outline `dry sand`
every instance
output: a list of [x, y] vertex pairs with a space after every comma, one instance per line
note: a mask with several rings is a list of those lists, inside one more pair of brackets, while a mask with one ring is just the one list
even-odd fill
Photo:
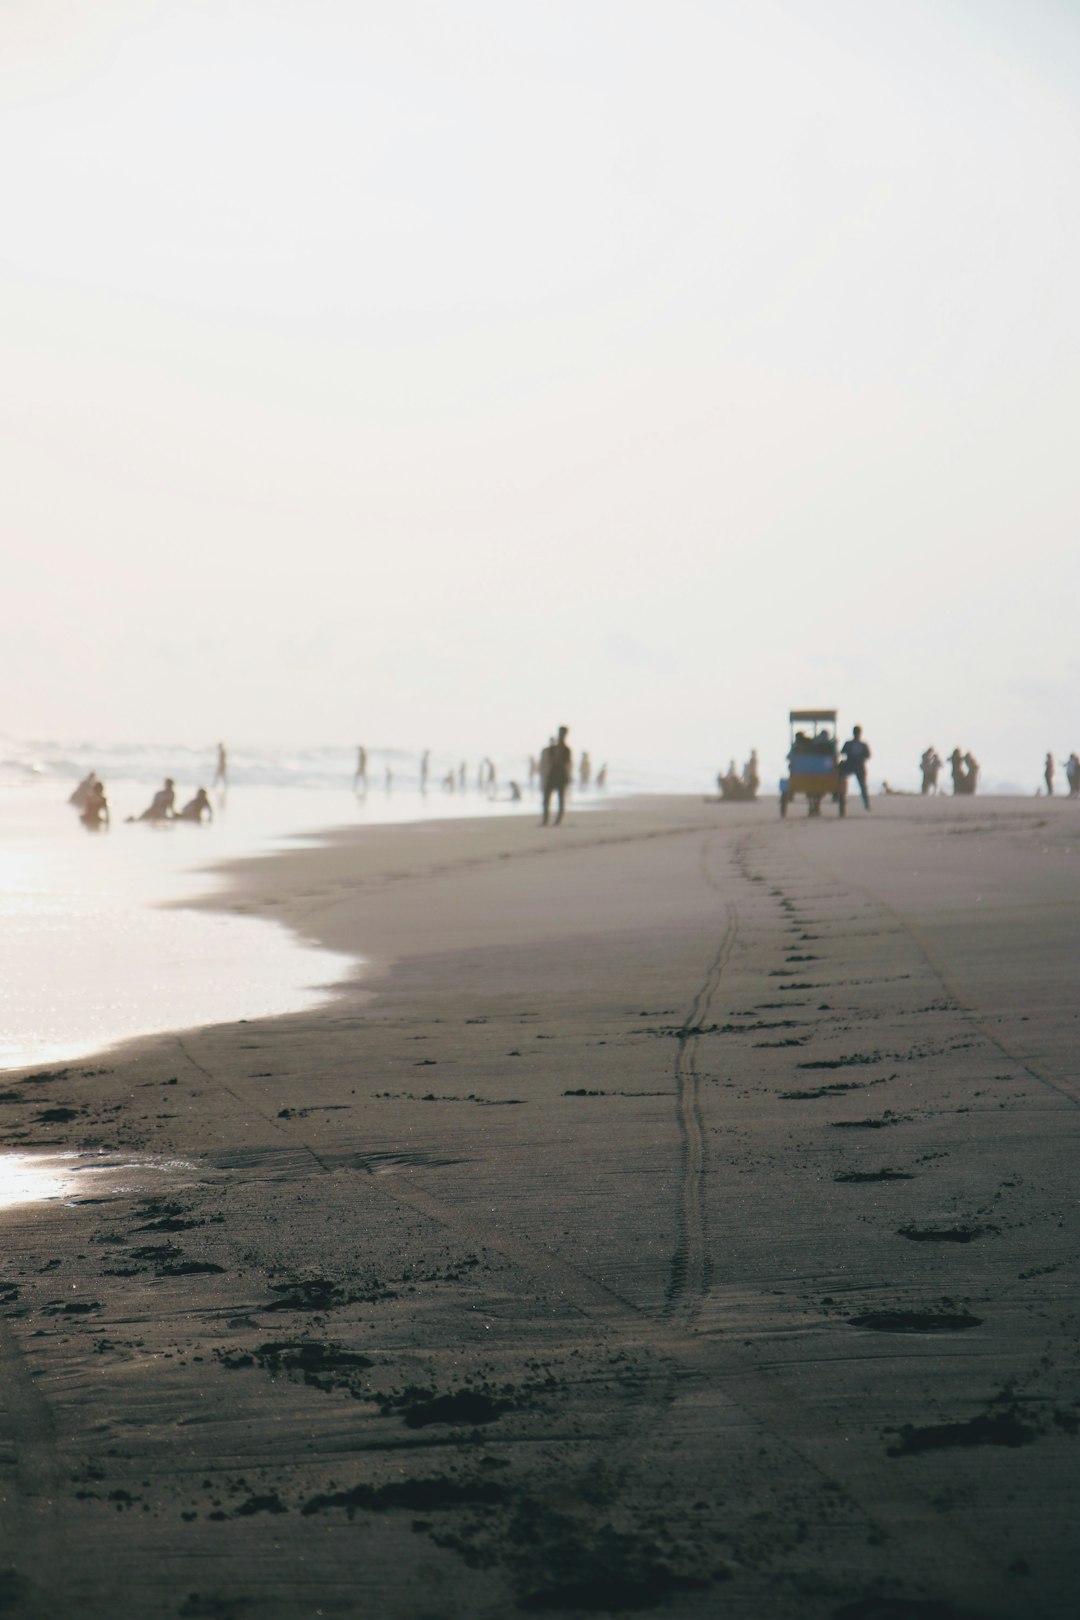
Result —
[[1077, 969], [1080, 806], [1062, 802], [877, 800], [872, 815], [778, 820], [774, 802], [729, 808], [682, 799], [614, 806], [543, 833], [529, 821], [374, 828], [237, 870], [228, 905], [277, 918], [368, 963], [325, 1011], [156, 1039], [53, 1074], [13, 1075], [2, 1090], [6, 1142], [180, 1158], [154, 1185], [3, 1211], [2, 1612], [35, 1617], [503, 1617], [517, 1612], [877, 1620], [1071, 1616], [1075, 1612], [1080, 1401], [1077, 1368]]

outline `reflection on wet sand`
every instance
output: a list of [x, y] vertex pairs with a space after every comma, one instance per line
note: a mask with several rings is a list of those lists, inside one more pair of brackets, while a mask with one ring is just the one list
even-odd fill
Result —
[[186, 1162], [173, 1159], [116, 1160], [112, 1158], [72, 1153], [0, 1153], [0, 1209], [31, 1203], [60, 1200], [72, 1203], [93, 1202], [153, 1186], [161, 1176], [192, 1169]]

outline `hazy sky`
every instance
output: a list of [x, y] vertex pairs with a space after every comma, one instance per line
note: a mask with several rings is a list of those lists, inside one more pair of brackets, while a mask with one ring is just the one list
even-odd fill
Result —
[[869, 732], [882, 769], [910, 773], [925, 744], [972, 747], [991, 777], [1037, 773], [1043, 752], [1080, 749], [1078, 481], [1080, 253], [1080, 8], [1068, 0], [123, 0], [4, 0], [0, 8], [0, 290], [5, 617], [3, 730], [27, 737], [341, 742], [498, 751], [534, 746], [561, 720], [594, 752], [721, 763], [751, 746], [780, 755], [790, 705], [835, 705]]

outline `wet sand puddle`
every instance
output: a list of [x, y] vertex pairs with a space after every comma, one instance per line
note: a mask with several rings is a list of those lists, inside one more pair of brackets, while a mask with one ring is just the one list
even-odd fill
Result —
[[73, 1152], [0, 1153], [0, 1209], [33, 1203], [61, 1201], [70, 1205], [97, 1204], [134, 1193], [154, 1190], [171, 1178], [192, 1173], [195, 1167], [184, 1160], [119, 1157], [112, 1155]]

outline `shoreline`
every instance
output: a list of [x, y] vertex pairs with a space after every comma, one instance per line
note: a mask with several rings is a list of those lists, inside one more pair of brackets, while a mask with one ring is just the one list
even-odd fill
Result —
[[657, 1614], [833, 1619], [888, 1600], [992, 1617], [1069, 1614], [1077, 1571], [1070, 1508], [1080, 1446], [1072, 1272], [1079, 1246], [1072, 1175], [1077, 1133], [1071, 974], [1080, 937], [1074, 806], [990, 799], [959, 806], [874, 798], [874, 815], [780, 823], [771, 803], [721, 808], [691, 796], [608, 805], [543, 833], [527, 817], [362, 829], [229, 868], [228, 889], [199, 903], [271, 915], [307, 939], [366, 958], [330, 1004], [306, 1012], [149, 1038], [56, 1073], [6, 1075], [5, 1140], [20, 1152], [81, 1148], [137, 1164], [83, 1200], [10, 1206], [1, 1336], [8, 1580], [25, 1614], [115, 1614], [122, 1590], [138, 1614], [424, 1614], [593, 1613], [647, 1597]]

